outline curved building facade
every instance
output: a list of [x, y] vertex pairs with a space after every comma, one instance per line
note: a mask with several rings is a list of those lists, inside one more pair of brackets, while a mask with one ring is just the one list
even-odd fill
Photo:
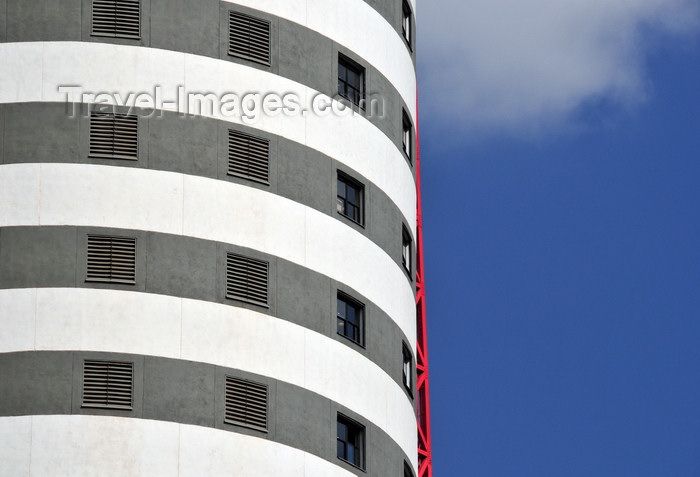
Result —
[[425, 476], [416, 423], [425, 420], [426, 398], [420, 398], [422, 352], [415, 310], [422, 291], [417, 195], [415, 3], [409, 0], [0, 0], [0, 301], [0, 476], [376, 476]]

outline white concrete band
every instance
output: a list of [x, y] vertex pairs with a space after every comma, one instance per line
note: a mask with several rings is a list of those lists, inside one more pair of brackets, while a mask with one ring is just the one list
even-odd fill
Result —
[[[406, 103], [415, 123], [416, 113], [416, 72], [411, 56], [403, 38], [387, 20], [364, 0], [298, 0], [294, 1], [264, 0], [224, 0], [227, 2], [253, 8], [299, 24], [333, 40], [361, 56], [383, 74], [395, 87]], [[398, 8], [401, 0], [396, 0]], [[415, 0], [412, 7], [415, 12]]]
[[209, 428], [159, 421], [105, 416], [60, 415], [0, 417], [0, 477], [37, 477], [60, 476], [83, 477], [123, 477], [127, 476], [176, 477], [227, 476], [246, 477], [351, 477], [355, 475], [316, 456], [294, 448], [255, 437]]
[[295, 324], [250, 310], [197, 300], [128, 291], [68, 288], [0, 289], [0, 353], [24, 351], [94, 351], [128, 353], [202, 362], [239, 369], [266, 376], [302, 387], [336, 402], [360, 414], [382, 429], [411, 457], [415, 456], [416, 431], [414, 410], [400, 385], [375, 364], [351, 348], [335, 340]]
[[[116, 103], [116, 94], [125, 99], [143, 92], [155, 97], [154, 86], [160, 85], [167, 101], [176, 99], [179, 86], [188, 92], [211, 93], [220, 99], [227, 93], [238, 93], [240, 97], [251, 92], [283, 94], [293, 93], [305, 104], [320, 93], [296, 82], [253, 68], [220, 60], [194, 55], [151, 48], [83, 42], [0, 43], [0, 103], [33, 102], [66, 102], [67, 93], [59, 91], [59, 86], [80, 86], [83, 92], [107, 93], [103, 99], [108, 104]], [[416, 184], [409, 166], [400, 149], [381, 131], [362, 116], [319, 115], [310, 113], [290, 117], [283, 114], [272, 116], [264, 114], [251, 126], [305, 145], [334, 158], [361, 174], [385, 192], [401, 211], [415, 234]], [[222, 114], [221, 109], [190, 111], [185, 100], [178, 104], [164, 105], [162, 109], [193, 113], [238, 124], [243, 122], [240, 117]]]
[[[96, 165], [47, 163], [43, 164], [8, 164], [0, 166], [0, 227], [17, 226], [53, 226], [66, 225], [122, 228], [174, 234], [234, 244], [277, 256], [325, 275], [352, 287], [387, 313], [412, 342], [416, 336], [415, 301], [412, 286], [401, 267], [376, 244], [338, 219], [288, 199], [254, 188], [218, 180], [162, 171]], [[401, 237], [397, 230], [397, 248]]]

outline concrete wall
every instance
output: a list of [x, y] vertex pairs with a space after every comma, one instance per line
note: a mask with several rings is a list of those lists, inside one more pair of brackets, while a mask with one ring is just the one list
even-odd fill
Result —
[[[381, 308], [348, 285], [275, 256], [229, 244], [175, 235], [133, 230], [62, 226], [54, 227], [18, 227], [0, 228], [0, 290], [19, 288], [88, 288], [138, 291], [151, 294], [186, 298], [248, 309], [304, 327], [348, 346], [378, 366], [400, 386], [402, 382], [401, 343], [411, 341]], [[86, 234], [128, 236], [137, 238], [136, 271], [136, 285], [129, 285], [86, 281]], [[225, 298], [225, 258], [228, 251], [269, 262], [269, 307], [263, 307]], [[365, 337], [363, 347], [337, 334], [336, 327], [336, 297], [339, 290], [364, 303], [365, 309]], [[3, 324], [19, 318], [0, 312]]]
[[[404, 224], [415, 238], [415, 169], [401, 149], [403, 110], [416, 123], [415, 53], [401, 35], [401, 0], [142, 0], [141, 38], [134, 40], [91, 36], [91, 0], [0, 0], [0, 243], [0, 471], [1, 475], [94, 475], [97, 467], [102, 475], [213, 475], [286, 476], [402, 475], [404, 460], [417, 467], [415, 402], [402, 383], [402, 343], [407, 342], [415, 352], [415, 287], [401, 264], [401, 231]], [[122, 97], [160, 87], [169, 101], [177, 91], [212, 93], [294, 93], [304, 107], [318, 97], [339, 109], [347, 100], [336, 97], [338, 58], [342, 53], [365, 67], [366, 93], [385, 98], [384, 115], [373, 115], [354, 105], [351, 116], [300, 114], [293, 117], [264, 115], [251, 122], [216, 110], [193, 111], [181, 103], [164, 104], [153, 116], [138, 108], [138, 161], [88, 159], [88, 111], [97, 108], [97, 98], [80, 98], [70, 105], [58, 86], [80, 85], [84, 92], [111, 94], [105, 105], [113, 106]], [[135, 402], [130, 412], [81, 408], [81, 363], [85, 358], [127, 359], [135, 363]], [[86, 283], [86, 239], [88, 232], [136, 237], [136, 284]], [[270, 386], [269, 429], [264, 432], [224, 424], [222, 394], [226, 373], [254, 379]], [[225, 255], [229, 250], [270, 262], [269, 307], [225, 299]], [[226, 175], [227, 134], [230, 128], [269, 139], [271, 148], [269, 185]], [[271, 23], [271, 63], [268, 67], [227, 55], [228, 17], [230, 9], [264, 18]], [[367, 427], [367, 469], [362, 471], [336, 458], [336, 419], [340, 412]], [[364, 346], [336, 334], [336, 296], [341, 290], [366, 304]], [[337, 172], [347, 173], [365, 186], [365, 223], [357, 224], [336, 213]]]
[[292, 201], [252, 188], [231, 183], [167, 172], [119, 167], [75, 164], [9, 164], [0, 167], [0, 198], [6, 206], [0, 210], [0, 227], [65, 225], [119, 228], [180, 235], [235, 245], [282, 258], [346, 284], [377, 305], [410, 337], [415, 336], [415, 310], [413, 285], [402, 268], [374, 243], [338, 220]]
[[[370, 239], [384, 250], [397, 264], [401, 265], [400, 232], [402, 223], [411, 223], [381, 189], [356, 171], [315, 150], [284, 138], [241, 125], [234, 126], [224, 121], [201, 117], [191, 117], [184, 119], [176, 113], [166, 111], [156, 117], [150, 117], [141, 109], [133, 111], [139, 115], [139, 160], [133, 161], [88, 158], [89, 136], [89, 123], [87, 107], [76, 117], [67, 116], [65, 103], [14, 103], [0, 106], [0, 120], [5, 109], [7, 120], [0, 123], [0, 140], [4, 141], [4, 158], [0, 154], [0, 164], [21, 163], [76, 163], [141, 168], [175, 172], [232, 182], [277, 194], [336, 218]], [[270, 143], [270, 185], [265, 185], [227, 174], [228, 130], [233, 129], [269, 139]], [[365, 188], [365, 223], [359, 227], [336, 212], [337, 173], [339, 169], [362, 183]]]
[[[3, 475], [35, 477], [66, 475], [77, 477], [94, 477], [98, 469], [100, 477], [147, 476], [166, 476], [187, 477], [231, 475], [250, 477], [314, 477], [318, 476], [339, 477], [350, 477], [358, 474], [306, 452], [271, 441], [241, 434], [202, 427], [161, 421], [104, 416], [53, 415], [49, 416], [28, 416], [0, 418], [0, 439], [7, 444], [0, 447]], [[128, 441], [120, 436], [129, 436]]]
[[[37, 102], [65, 102], [67, 94], [58, 90], [61, 85], [81, 85], [84, 92], [110, 92], [109, 98], [101, 98], [114, 104], [120, 98], [134, 97], [135, 92], [153, 92], [155, 83], [160, 85], [165, 94], [174, 96], [181, 86], [188, 92], [210, 92], [219, 98], [231, 91], [231, 82], [224, 78], [235, 78], [235, 91], [283, 92], [296, 95], [303, 104], [311, 103], [320, 93], [299, 83], [246, 66], [198, 56], [148, 48], [98, 43], [37, 42], [0, 44], [0, 56], [7, 67], [0, 72], [0, 103]], [[345, 116], [312, 114], [289, 116], [279, 114], [275, 116], [260, 115], [252, 126], [259, 130], [288, 139], [330, 156], [363, 176], [380, 188], [395, 202], [405, 217], [415, 217], [416, 194], [412, 168], [399, 147], [377, 128], [361, 116]], [[237, 125], [245, 124], [245, 118], [216, 109], [196, 112], [198, 116], [215, 118]], [[184, 113], [190, 112], [187, 103], [168, 106]], [[115, 57], [124, 58], [117, 71], [111, 59]]]
[[[351, 52], [367, 70], [367, 93], [381, 94], [386, 99], [387, 113], [386, 118], [368, 117], [370, 121], [400, 146], [400, 118], [402, 106], [415, 118], [415, 87], [402, 80], [402, 76], [416, 68], [410, 52], [402, 43], [402, 38], [380, 17], [371, 22], [362, 24], [364, 35], [368, 35], [367, 28], [374, 29], [374, 34], [391, 41], [392, 55], [378, 55], [373, 41], [360, 42], [356, 31], [343, 28], [327, 29], [319, 21], [309, 20], [308, 26], [291, 21], [275, 8], [264, 11], [254, 8], [260, 4], [254, 1], [251, 8], [233, 3], [214, 0], [198, 0], [197, 8], [192, 8], [192, 1], [178, 0], [175, 5], [166, 0], [143, 0], [142, 8], [149, 21], [142, 22], [141, 40], [129, 40], [91, 36], [91, 0], [72, 0], [60, 3], [50, 0], [39, 0], [29, 3], [19, 0], [9, 0], [7, 20], [8, 27], [7, 42], [47, 41], [85, 41], [150, 47], [187, 53], [239, 63], [291, 79], [330, 96], [337, 92], [337, 76], [330, 75], [338, 55], [333, 51], [339, 47]], [[229, 10], [239, 11], [269, 20], [272, 24], [272, 61], [269, 68], [227, 55]], [[340, 27], [347, 23], [348, 17], [344, 15], [336, 21]], [[339, 32], [345, 32], [342, 38], [336, 38]], [[324, 15], [336, 14], [332, 10]]]
[[374, 364], [344, 344], [298, 326], [248, 310], [185, 299], [114, 290], [44, 289], [0, 290], [0, 301], [7, 312], [2, 321], [4, 328], [14, 334], [1, 337], [0, 352], [81, 350], [94, 352], [132, 354], [178, 359], [238, 369], [301, 387], [335, 402], [381, 429], [410, 456], [415, 446], [415, 414], [412, 404], [401, 387]]
[[0, 0], [0, 42], [6, 41], [7, 36], [6, 31], [7, 33], [7, 26], [6, 22], [7, 12], [7, 0]]
[[[22, 352], [0, 354], [0, 367], [4, 372], [3, 385], [0, 389], [0, 416], [80, 415], [125, 417], [169, 422], [196, 426], [253, 437], [299, 450], [339, 466], [358, 475], [362, 472], [337, 460], [335, 453], [335, 424], [338, 411], [366, 426], [367, 448], [373, 450], [367, 453], [367, 472], [373, 475], [399, 475], [403, 460], [410, 460], [401, 448], [381, 429], [366, 418], [335, 402], [302, 387], [242, 370], [195, 362], [139, 355], [87, 352]], [[132, 410], [82, 408], [82, 362], [87, 359], [134, 362], [134, 397]], [[268, 388], [268, 427], [266, 432], [224, 422], [224, 392], [226, 375], [265, 384]], [[0, 417], [0, 422], [11, 422]], [[396, 456], [389, 460], [383, 456]]]

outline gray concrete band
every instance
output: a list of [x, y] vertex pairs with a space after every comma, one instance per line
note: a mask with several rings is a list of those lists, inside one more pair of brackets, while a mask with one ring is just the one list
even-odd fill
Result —
[[[199, 300], [246, 308], [284, 320], [314, 331], [349, 346], [384, 370], [412, 401], [412, 395], [403, 387], [402, 372], [402, 342], [410, 343], [399, 327], [383, 310], [350, 287], [319, 273], [277, 257], [234, 245], [182, 236], [136, 230], [65, 226], [25, 226], [0, 228], [0, 289], [23, 288], [86, 288], [126, 290]], [[122, 236], [136, 238], [136, 284], [130, 285], [87, 281], [87, 234]], [[269, 262], [268, 308], [226, 298], [226, 252], [231, 252]], [[364, 347], [337, 333], [337, 291], [345, 293], [364, 304]]]
[[[72, 104], [43, 103], [11, 103], [0, 106], [0, 164], [23, 163], [77, 163], [139, 168], [181, 173], [226, 181], [260, 189], [289, 199], [334, 217], [366, 237], [382, 249], [398, 266], [402, 268], [402, 225], [410, 223], [387, 194], [364, 177], [340, 162], [313, 149], [287, 139], [245, 126], [199, 116], [182, 116], [173, 112], [160, 111], [152, 117], [146, 117], [149, 111], [135, 110], [138, 115], [138, 161], [89, 158], [89, 105], [80, 105], [80, 113], [73, 118]], [[228, 129], [240, 131], [268, 139], [270, 143], [270, 177], [268, 185], [227, 174], [228, 160]], [[338, 171], [344, 172], [364, 185], [364, 222], [361, 226], [336, 211]]]
[[[403, 36], [402, 29], [403, 10], [401, 0], [363, 0], [382, 16], [395, 30], [398, 34]], [[0, 0], [0, 41], [5, 41], [6, 29], [5, 20], [8, 12], [16, 13], [18, 12], [22, 15], [27, 15], [27, 10], [22, 9], [28, 7], [28, 2], [21, 0]], [[179, 7], [181, 12], [189, 12], [194, 8], [191, 1], [185, 0], [144, 0], [145, 4], [153, 11], [160, 14], [169, 12], [162, 7], [167, 3], [175, 8]], [[80, 13], [75, 4], [68, 6], [62, 5], [57, 2], [42, 2], [39, 6], [44, 7], [48, 4], [52, 9], [48, 12], [64, 23], [71, 23], [67, 19], [59, 17], [63, 12]], [[41, 17], [44, 21], [41, 27], [52, 28], [52, 22], [45, 21], [49, 15]], [[411, 39], [414, 45], [415, 39], [415, 33]], [[415, 20], [415, 13], [411, 16]]]
[[[404, 101], [389, 80], [363, 58], [327, 37], [293, 22], [256, 10], [217, 0], [142, 0], [141, 40], [133, 40], [91, 36], [91, 0], [32, 0], [6, 0], [6, 42], [60, 41], [84, 41], [149, 47], [198, 55], [238, 63], [275, 74], [303, 84], [331, 97], [336, 96], [338, 91], [337, 74], [339, 52], [351, 58], [364, 67], [367, 98], [384, 98], [384, 114], [364, 114], [371, 112], [356, 109], [393, 141], [398, 149], [402, 151], [402, 110], [407, 109]], [[228, 55], [228, 10], [238, 11], [268, 20], [272, 24], [271, 65], [267, 66]]]
[[[333, 401], [303, 388], [281, 381], [239, 370], [203, 363], [150, 356], [127, 354], [73, 351], [29, 352], [0, 353], [0, 416], [41, 415], [102, 415], [157, 420], [206, 427], [249, 435], [296, 448], [326, 460], [355, 474], [381, 477], [402, 475], [403, 461], [408, 461], [405, 453], [393, 439], [370, 421]], [[133, 410], [82, 408], [83, 363], [85, 359], [134, 362]], [[224, 423], [224, 392], [226, 375], [254, 381], [268, 386], [268, 428], [266, 432]], [[366, 473], [336, 457], [336, 422], [338, 412], [365, 426], [366, 458]]]

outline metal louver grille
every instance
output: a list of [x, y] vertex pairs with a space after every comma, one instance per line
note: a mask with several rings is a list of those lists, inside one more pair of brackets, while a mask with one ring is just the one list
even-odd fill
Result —
[[238, 132], [229, 129], [228, 152], [228, 175], [240, 176], [263, 183], [268, 184], [269, 174], [269, 141], [265, 139]]
[[90, 113], [90, 134], [89, 157], [134, 160], [138, 160], [138, 120], [137, 116], [103, 113]]
[[97, 36], [105, 36], [121, 38], [140, 39], [140, 0], [92, 0], [92, 35]]
[[225, 402], [225, 422], [263, 430], [267, 430], [267, 405], [268, 397], [266, 385], [226, 376]]
[[87, 270], [87, 281], [109, 282], [131, 284], [135, 283], [136, 238], [88, 235]]
[[230, 253], [227, 256], [226, 281], [226, 297], [265, 306], [267, 306], [268, 268], [268, 263], [266, 262]]
[[84, 361], [82, 407], [89, 407], [132, 409], [133, 379], [133, 363], [125, 362], [97, 361], [89, 361]]
[[240, 57], [259, 63], [266, 65], [270, 65], [270, 22], [265, 20], [247, 15], [237, 12], [229, 11], [229, 55]]

